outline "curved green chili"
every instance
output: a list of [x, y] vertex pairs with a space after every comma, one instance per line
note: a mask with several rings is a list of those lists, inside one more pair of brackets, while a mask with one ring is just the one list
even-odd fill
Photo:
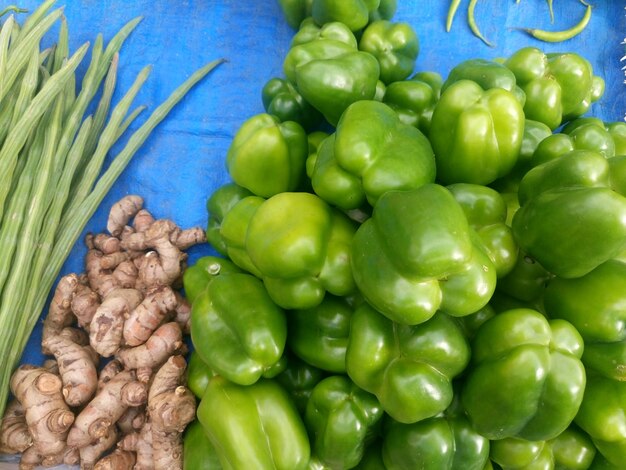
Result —
[[587, 6], [586, 11], [581, 21], [570, 29], [559, 31], [549, 31], [538, 29], [532, 29], [522, 28], [522, 30], [537, 39], [547, 42], [561, 42], [573, 38], [584, 30], [590, 21], [592, 8], [591, 5], [581, 2]]
[[550, 15], [551, 23], [554, 23], [554, 17], [553, 4], [553, 0], [547, 0], [547, 2], [549, 10]]
[[475, 20], [474, 11], [478, 0], [470, 0], [468, 8], [468, 24], [472, 32], [487, 45], [494, 48], [494, 45], [484, 38], [479, 29]]
[[446, 31], [449, 32], [451, 28], [453, 20], [460, 5], [461, 1], [462, 0], [452, 0], [449, 7], [446, 24]]

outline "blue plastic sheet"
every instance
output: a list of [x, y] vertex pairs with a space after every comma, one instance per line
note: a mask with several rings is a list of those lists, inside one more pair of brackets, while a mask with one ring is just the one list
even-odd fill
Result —
[[[294, 31], [286, 24], [276, 0], [133, 0], [69, 0], [63, 3], [70, 31], [70, 47], [74, 50], [101, 32], [106, 42], [130, 19], [143, 15], [143, 20], [121, 51], [116, 101], [127, 90], [142, 67], [151, 63], [154, 69], [135, 102], [149, 107], [148, 113], [166, 98], [172, 90], [200, 66], [219, 57], [228, 60], [195, 88], [156, 130], [135, 157], [87, 226], [85, 232], [101, 232], [105, 228], [108, 208], [125, 194], [139, 194], [144, 198], [146, 207], [158, 218], [172, 218], [180, 227], [204, 226], [207, 220], [206, 199], [217, 187], [229, 180], [225, 167], [225, 155], [235, 132], [246, 119], [263, 111], [260, 95], [261, 88], [268, 79], [282, 75], [282, 64]], [[593, 106], [590, 114], [608, 121], [622, 120], [626, 111], [626, 87], [620, 59], [624, 54], [623, 40], [626, 35], [625, 3], [618, 0], [589, 0], [594, 6], [591, 22], [582, 35], [563, 43], [549, 44], [532, 39], [515, 27], [537, 27], [556, 30], [568, 28], [580, 20], [586, 8], [577, 0], [554, 0], [555, 22], [551, 24], [546, 0], [482, 0], [476, 7], [476, 19], [483, 33], [496, 47], [490, 48], [472, 35], [467, 24], [467, 0], [462, 1], [450, 33], [444, 32], [449, 0], [398, 0], [399, 5], [394, 20], [411, 23], [420, 38], [421, 49], [415, 71], [437, 71], [445, 77], [452, 67], [463, 60], [478, 57], [487, 59], [505, 56], [524, 46], [537, 46], [546, 51], [573, 51], [584, 55], [592, 64], [595, 72], [605, 78], [607, 87], [605, 97]], [[85, 249], [81, 238], [77, 243], [61, 273], [82, 272]], [[43, 360], [40, 351], [41, 329], [39, 324], [32, 336], [22, 362], [39, 363]], [[190, 250], [190, 262], [213, 251], [207, 244]], [[33, 10], [40, 2], [22, 1], [21, 5]], [[144, 115], [130, 130], [135, 130], [144, 119]], [[50, 44], [55, 40], [52, 33], [45, 41]], [[116, 146], [112, 155], [122, 147]]]

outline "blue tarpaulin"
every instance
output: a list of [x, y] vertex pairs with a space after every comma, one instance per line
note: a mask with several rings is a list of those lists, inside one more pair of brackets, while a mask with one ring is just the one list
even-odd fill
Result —
[[[128, 21], [137, 16], [144, 18], [121, 51], [116, 102], [127, 90], [142, 67], [151, 63], [154, 69], [135, 102], [149, 106], [146, 115], [167, 97], [172, 90], [198, 68], [219, 57], [228, 61], [197, 86], [154, 132], [125, 171], [84, 231], [100, 232], [105, 229], [108, 210], [115, 201], [127, 194], [139, 194], [144, 198], [146, 207], [158, 218], [172, 218], [180, 227], [205, 226], [207, 219], [206, 200], [216, 188], [229, 180], [225, 165], [225, 155], [235, 132], [246, 119], [262, 111], [261, 88], [269, 78], [283, 76], [282, 64], [294, 32], [285, 22], [276, 0], [133, 0], [69, 0], [57, 3], [64, 6], [70, 33], [70, 48], [74, 50], [100, 33], [108, 40]], [[608, 121], [622, 120], [626, 111], [626, 87], [620, 58], [624, 55], [623, 39], [626, 35], [625, 1], [616, 0], [589, 0], [594, 7], [590, 24], [581, 35], [565, 42], [554, 44], [536, 41], [516, 27], [535, 27], [558, 30], [569, 28], [583, 17], [585, 7], [577, 0], [554, 0], [555, 21], [551, 25], [547, 2], [540, 0], [481, 0], [476, 7], [476, 19], [483, 33], [496, 47], [489, 47], [473, 36], [467, 24], [467, 0], [462, 1], [450, 33], [444, 32], [449, 0], [398, 0], [399, 5], [394, 20], [411, 23], [420, 38], [420, 51], [415, 71], [437, 71], [445, 77], [453, 66], [466, 59], [504, 57], [524, 46], [536, 46], [546, 51], [579, 52], [592, 63], [595, 72], [606, 79], [606, 95], [592, 107], [590, 114]], [[85, 249], [81, 238], [77, 243], [61, 273], [82, 272]], [[22, 362], [39, 363], [41, 359], [39, 326], [32, 337]], [[191, 249], [190, 261], [213, 252], [207, 244]], [[24, 1], [19, 5], [33, 10], [40, 2]], [[49, 46], [54, 40], [54, 33], [44, 39]], [[144, 120], [144, 115], [130, 129], [135, 130]], [[78, 73], [85, 73], [88, 57]], [[119, 144], [113, 150], [112, 155], [121, 149]]]

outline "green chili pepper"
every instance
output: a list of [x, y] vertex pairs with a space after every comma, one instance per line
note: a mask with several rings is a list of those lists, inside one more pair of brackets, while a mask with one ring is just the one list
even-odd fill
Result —
[[446, 31], [449, 32], [451, 28], [453, 20], [460, 5], [461, 1], [459, 0], [452, 0], [449, 7], [446, 24]]
[[581, 2], [587, 7], [584, 15], [580, 22], [567, 30], [557, 31], [550, 31], [538, 29], [526, 28], [521, 29], [536, 39], [538, 39], [547, 42], [561, 42], [573, 38], [584, 30], [587, 26], [591, 17], [592, 7], [581, 0]]
[[487, 45], [490, 47], [494, 47], [494, 45], [485, 38], [480, 31], [476, 22], [474, 12], [478, 0], [470, 0], [468, 8], [468, 24], [472, 32]]

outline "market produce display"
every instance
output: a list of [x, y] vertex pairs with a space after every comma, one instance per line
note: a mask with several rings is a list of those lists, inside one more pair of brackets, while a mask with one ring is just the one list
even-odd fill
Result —
[[[232, 469], [619, 469], [626, 458], [623, 313], [626, 261], [626, 123], [607, 119], [597, 110], [607, 95], [616, 97], [605, 66], [564, 44], [559, 51], [532, 41], [491, 59], [462, 53], [445, 68], [425, 69], [419, 58], [428, 52], [417, 23], [401, 21], [402, 5], [393, 0], [278, 0], [272, 8], [290, 28], [290, 46], [279, 50], [281, 66], [258, 87], [256, 102], [228, 136], [225, 151], [207, 165], [221, 164], [225, 178], [203, 194], [202, 228], [182, 230], [169, 218], [156, 220], [129, 191], [112, 205], [104, 233], [85, 232], [84, 274], [62, 273], [51, 293], [44, 285], [54, 277], [88, 219], [147, 135], [194, 83], [222, 62], [214, 61], [192, 76], [128, 141], [105, 184], [95, 183], [109, 151], [126, 128], [136, 128], [142, 106], [131, 112], [131, 103], [148, 73], [144, 69], [108, 117], [120, 58], [115, 52], [101, 63], [102, 99], [93, 117], [76, 116], [64, 155], [94, 155], [77, 166], [81, 178], [68, 176], [60, 195], [75, 198], [48, 211], [60, 218], [42, 222], [42, 236], [58, 231], [66, 245], [43, 272], [44, 249], [30, 273], [45, 275], [24, 302], [36, 306], [51, 294], [40, 328], [41, 350], [49, 359], [12, 368], [11, 393], [0, 427], [0, 452], [20, 453], [20, 469], [63, 462], [83, 468]], [[67, 112], [64, 107], [83, 48], [56, 69], [58, 54], [70, 58], [65, 22], [55, 51], [37, 58], [53, 72], [41, 88], [60, 81], [57, 101], [31, 100], [44, 117], [29, 139], [13, 141], [42, 159], [17, 164], [17, 195], [42, 196]], [[525, 29], [536, 39], [552, 44], [581, 36], [597, 16], [596, 7], [582, 2], [585, 13], [577, 25], [563, 30]], [[481, 32], [480, 2], [470, 0], [466, 27], [480, 47], [497, 45]], [[37, 60], [21, 63], [24, 86], [10, 104], [26, 113]], [[447, 35], [461, 2], [442, 2], [439, 28]], [[41, 33], [58, 18], [47, 1], [31, 23], [42, 22]], [[0, 32], [0, 44], [21, 45], [12, 19]], [[5, 222], [7, 239], [40, 230], [23, 214], [24, 234]], [[5, 217], [26, 205], [16, 196], [7, 200]], [[562, 6], [545, 3], [550, 22], [558, 21]], [[10, 276], [2, 296], [18, 299], [24, 290], [13, 290]], [[6, 266], [21, 259], [19, 244], [15, 254], [0, 260]], [[81, 214], [79, 224], [55, 209]], [[92, 132], [94, 124], [103, 129], [102, 138]], [[179, 179], [176, 171], [158, 180]], [[20, 263], [15, 276], [28, 275]], [[46, 211], [34, 208], [36, 221]]]

